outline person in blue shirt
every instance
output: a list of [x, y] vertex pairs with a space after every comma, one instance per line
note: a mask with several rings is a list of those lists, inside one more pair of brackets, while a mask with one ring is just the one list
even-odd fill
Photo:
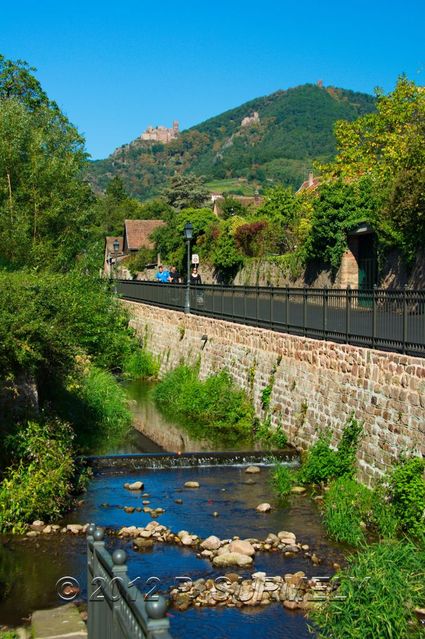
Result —
[[158, 270], [158, 271], [155, 276], [155, 278], [157, 282], [166, 283], [168, 282], [169, 274], [168, 270], [165, 270], [162, 265], [159, 265]]

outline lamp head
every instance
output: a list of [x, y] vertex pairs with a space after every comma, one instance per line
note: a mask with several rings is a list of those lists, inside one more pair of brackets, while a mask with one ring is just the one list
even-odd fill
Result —
[[184, 230], [184, 238], [187, 240], [191, 240], [193, 236], [193, 225], [189, 222], [188, 221], [185, 225]]

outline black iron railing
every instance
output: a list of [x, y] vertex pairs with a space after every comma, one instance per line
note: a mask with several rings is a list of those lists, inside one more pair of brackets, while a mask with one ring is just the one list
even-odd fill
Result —
[[[192, 313], [317, 339], [321, 339], [384, 350], [395, 351], [417, 356], [425, 356], [425, 290], [344, 289], [288, 288], [204, 285], [191, 287], [190, 294], [190, 309]], [[125, 299], [176, 310], [183, 311], [185, 303], [185, 286], [119, 279], [116, 283], [117, 293]]]
[[130, 580], [127, 574], [126, 555], [124, 550], [115, 550], [111, 556], [105, 546], [103, 528], [96, 528], [92, 523], [88, 529], [87, 539], [88, 617], [88, 639], [172, 639], [169, 633], [169, 620], [166, 615], [167, 601], [160, 595], [152, 595], [149, 599], [137, 589], [136, 580]]

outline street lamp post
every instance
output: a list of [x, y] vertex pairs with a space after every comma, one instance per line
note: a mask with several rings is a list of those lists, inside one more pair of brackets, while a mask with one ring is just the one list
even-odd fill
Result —
[[184, 237], [186, 241], [187, 249], [187, 278], [185, 296], [185, 302], [184, 313], [190, 313], [190, 268], [191, 264], [190, 245], [191, 240], [193, 236], [193, 227], [191, 223], [187, 222], [184, 228]]

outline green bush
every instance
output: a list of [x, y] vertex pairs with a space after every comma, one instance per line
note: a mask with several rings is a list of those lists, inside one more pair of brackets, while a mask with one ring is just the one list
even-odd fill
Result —
[[26, 428], [10, 439], [9, 444], [16, 462], [6, 470], [0, 488], [0, 531], [5, 532], [22, 533], [27, 524], [36, 519], [51, 520], [58, 516], [70, 505], [75, 471], [75, 465], [73, 457], [73, 434], [70, 426], [56, 419], [45, 423], [29, 422]]
[[387, 492], [399, 524], [402, 531], [417, 536], [425, 535], [425, 460], [417, 457], [413, 457], [403, 461], [389, 474]]
[[337, 592], [339, 598], [333, 597], [309, 614], [314, 622], [319, 639], [400, 639], [404, 638], [417, 639], [423, 636], [423, 630], [414, 614], [414, 607], [423, 607], [425, 596], [425, 549], [423, 545], [418, 546], [409, 541], [388, 541], [366, 547], [359, 553], [348, 558], [349, 567], [337, 574], [340, 585]]
[[179, 419], [183, 424], [196, 435], [205, 436], [213, 440], [219, 438], [230, 443], [250, 439], [254, 420], [254, 410], [245, 392], [235, 387], [233, 380], [226, 371], [210, 376], [204, 381], [199, 381], [197, 369], [184, 365], [180, 365], [161, 380], [154, 390], [154, 399], [159, 408]]
[[81, 370], [79, 374], [69, 378], [66, 387], [62, 392], [61, 409], [69, 418], [77, 435], [76, 443], [80, 451], [100, 453], [113, 447], [113, 443], [121, 438], [124, 432], [131, 427], [131, 414], [127, 406], [127, 397], [125, 391], [110, 372], [89, 365]]
[[156, 377], [159, 371], [159, 363], [157, 358], [147, 351], [139, 348], [133, 351], [124, 362], [123, 366], [124, 376], [131, 379]]
[[308, 452], [299, 474], [299, 479], [301, 483], [308, 484], [312, 483], [316, 484], [328, 481], [335, 478], [345, 476], [353, 476], [355, 472], [356, 451], [362, 427], [352, 415], [344, 428], [342, 436], [337, 450], [333, 450], [330, 446], [331, 432], [326, 432], [321, 434], [318, 440], [311, 448]]

